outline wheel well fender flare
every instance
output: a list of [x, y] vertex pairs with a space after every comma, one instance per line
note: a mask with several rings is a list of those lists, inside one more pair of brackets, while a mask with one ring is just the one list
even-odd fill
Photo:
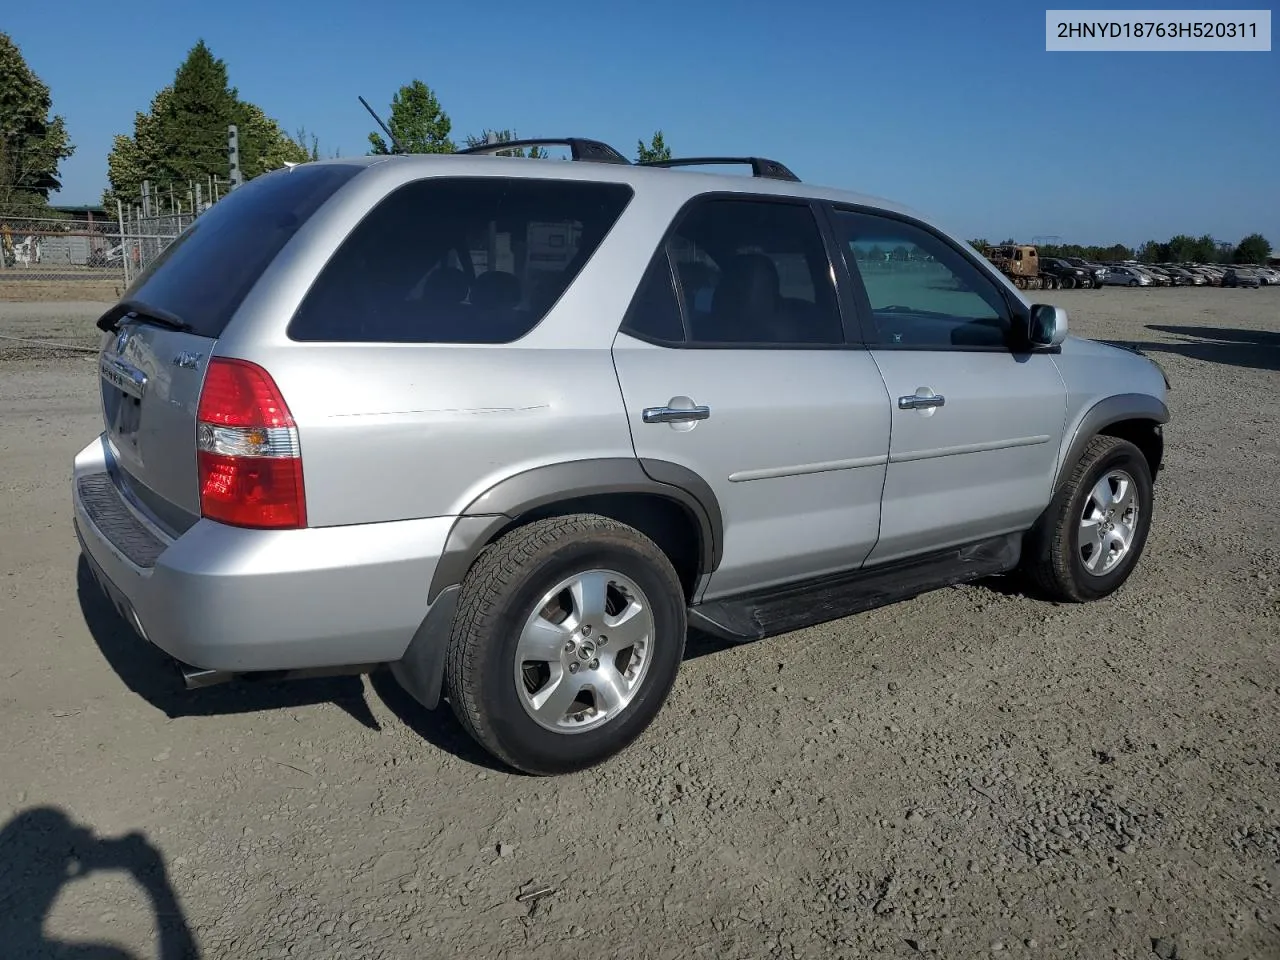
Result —
[[664, 460], [625, 458], [595, 458], [551, 464], [516, 473], [492, 485], [463, 509], [450, 531], [427, 593], [429, 604], [447, 587], [460, 583], [481, 551], [504, 529], [524, 515], [583, 498], [632, 494], [658, 497], [677, 504], [690, 516], [699, 531], [698, 564], [701, 575], [717, 569], [723, 552], [723, 516], [717, 499], [708, 482], [689, 468]]
[[[1072, 429], [1068, 431], [1060, 452], [1053, 483], [1053, 491], [1057, 490], [1067, 472], [1083, 453], [1085, 448], [1093, 437], [1127, 421], [1154, 423], [1155, 435], [1160, 436], [1160, 427], [1169, 421], [1170, 415], [1166, 404], [1158, 398], [1147, 394], [1127, 393], [1104, 398], [1086, 410]], [[1152, 463], [1153, 476], [1161, 460], [1162, 441]], [[1144, 453], [1151, 457], [1153, 452], [1144, 448]]]

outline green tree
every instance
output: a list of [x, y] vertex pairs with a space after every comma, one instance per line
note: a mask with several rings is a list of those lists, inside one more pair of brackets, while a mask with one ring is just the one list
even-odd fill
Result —
[[[190, 51], [178, 70], [167, 95], [153, 113], [157, 139], [167, 148], [161, 156], [151, 158], [159, 168], [156, 172], [158, 179], [171, 183], [201, 180], [216, 172], [225, 177], [228, 169], [227, 146], [227, 128], [237, 120], [237, 98], [229, 83], [225, 62], [216, 57], [201, 39]], [[241, 146], [242, 161], [250, 146], [244, 141]]]
[[980, 253], [983, 253], [991, 244], [984, 238], [968, 240], [970, 246], [971, 246]]
[[1211, 235], [1205, 234], [1195, 240], [1192, 246], [1190, 260], [1199, 263], [1212, 263], [1216, 258], [1216, 243]]
[[[520, 139], [517, 133], [511, 129], [493, 130], [486, 128], [480, 135], [467, 135], [466, 140], [467, 147], [475, 147], [488, 143], [490, 134], [497, 143], [505, 143]], [[549, 156], [546, 150], [537, 146], [526, 148], [513, 148], [509, 150], [498, 151], [495, 155], [535, 159], [545, 159]]]
[[7, 33], [0, 33], [0, 213], [25, 216], [49, 215], [48, 200], [50, 192], [60, 189], [59, 169], [61, 161], [73, 155], [75, 148], [70, 142], [63, 117], [52, 114], [52, 100], [49, 88], [29, 67], [19, 48]]
[[[290, 137], [278, 123], [269, 117], [257, 105], [237, 100], [235, 114], [240, 145], [240, 159], [242, 174], [246, 180], [280, 168], [287, 163], [301, 163], [312, 159], [310, 151]], [[223, 169], [229, 169], [228, 162], [225, 158], [225, 130], [223, 140]]]
[[1197, 242], [1195, 238], [1184, 234], [1174, 235], [1164, 246], [1167, 248], [1168, 260], [1177, 263], [1187, 262], [1193, 259]]
[[[453, 153], [456, 148], [450, 137], [452, 123], [435, 94], [422, 80], [415, 79], [411, 83], [401, 86], [392, 100], [388, 127], [402, 150], [407, 153]], [[378, 132], [373, 132], [368, 135], [371, 146], [370, 154], [389, 155], [393, 149]]]
[[1151, 240], [1143, 244], [1137, 252], [1137, 259], [1144, 263], [1154, 263], [1165, 262], [1169, 260], [1169, 249], [1167, 245]]
[[637, 141], [637, 162], [647, 162], [664, 161], [672, 159], [672, 152], [665, 142], [662, 130], [656, 130], [647, 146], [642, 139]]
[[143, 181], [149, 179], [160, 195], [170, 190], [184, 197], [189, 183], [205, 183], [210, 176], [225, 181], [230, 173], [227, 145], [228, 125], [237, 124], [242, 174], [247, 180], [289, 162], [303, 162], [311, 158], [311, 151], [293, 139], [257, 105], [240, 100], [237, 90], [230, 86], [225, 63], [215, 57], [202, 40], [190, 50], [171, 83], [156, 93], [147, 112], [135, 114], [133, 135], [116, 135], [108, 160], [108, 187], [103, 196], [104, 205], [112, 209], [117, 198], [128, 204], [138, 202]]
[[1232, 259], [1236, 264], [1265, 264], [1271, 252], [1272, 246], [1260, 233], [1254, 233], [1244, 238], [1235, 248]]

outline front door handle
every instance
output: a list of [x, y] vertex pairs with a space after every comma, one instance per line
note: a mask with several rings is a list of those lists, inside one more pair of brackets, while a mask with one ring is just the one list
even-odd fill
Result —
[[710, 409], [706, 406], [678, 407], [663, 406], [644, 408], [642, 412], [642, 418], [645, 423], [679, 423], [705, 420], [710, 417]]
[[914, 394], [898, 397], [898, 407], [903, 410], [920, 409], [928, 409], [945, 406], [945, 397], [941, 395], [923, 395]]

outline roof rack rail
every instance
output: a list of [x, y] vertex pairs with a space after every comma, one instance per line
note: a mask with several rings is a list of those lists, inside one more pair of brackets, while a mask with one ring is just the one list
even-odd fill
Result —
[[535, 138], [486, 143], [456, 151], [459, 155], [491, 154], [518, 148], [555, 145], [570, 147], [571, 160], [627, 164], [631, 162], [615, 149], [603, 142], [590, 139], [569, 137], [571, 138]]
[[639, 162], [639, 166], [669, 167], [704, 165], [741, 164], [750, 166], [754, 177], [774, 179], [800, 183], [800, 178], [782, 163], [762, 157], [693, 157]]

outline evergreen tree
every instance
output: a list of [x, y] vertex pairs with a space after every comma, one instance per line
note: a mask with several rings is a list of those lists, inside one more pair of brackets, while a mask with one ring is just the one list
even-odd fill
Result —
[[670, 148], [666, 145], [662, 130], [657, 130], [647, 145], [641, 140], [637, 140], [637, 162], [648, 162], [669, 160], [673, 157]]
[[[450, 137], [452, 122], [441, 106], [437, 96], [423, 81], [417, 79], [401, 87], [393, 97], [388, 128], [404, 153], [453, 153], [456, 148]], [[376, 131], [369, 134], [372, 155], [389, 155], [394, 148]]]
[[311, 152], [294, 140], [257, 105], [240, 100], [237, 89], [230, 87], [226, 64], [214, 56], [203, 41], [197, 43], [178, 70], [172, 83], [156, 93], [147, 112], [135, 114], [134, 135], [117, 135], [108, 158], [108, 177], [110, 185], [102, 200], [110, 211], [118, 198], [129, 205], [138, 201], [143, 180], [150, 180], [160, 196], [171, 190], [185, 199], [188, 183], [206, 184], [211, 176], [222, 182], [229, 180], [228, 125], [237, 124], [242, 174], [246, 180], [289, 163], [311, 160]]
[[19, 48], [8, 34], [0, 33], [0, 214], [24, 216], [49, 216], [48, 199], [50, 192], [60, 189], [59, 164], [74, 153], [62, 116], [51, 115], [52, 101], [49, 88], [28, 66]]

